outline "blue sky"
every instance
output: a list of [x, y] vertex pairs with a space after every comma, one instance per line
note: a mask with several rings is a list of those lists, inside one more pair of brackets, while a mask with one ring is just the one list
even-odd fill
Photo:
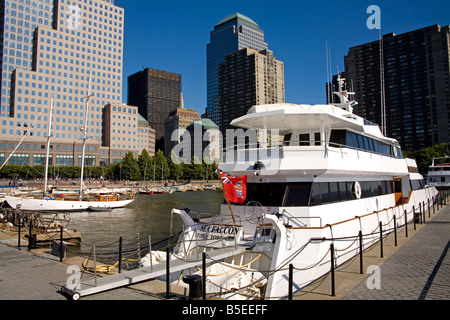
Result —
[[265, 33], [265, 39], [276, 58], [285, 63], [285, 78], [286, 102], [291, 103], [317, 104], [326, 102], [325, 85], [327, 77], [326, 42], [331, 53], [331, 63], [333, 75], [345, 69], [343, 59], [350, 47], [376, 40], [379, 36], [379, 30], [369, 30], [366, 25], [367, 19], [371, 16], [365, 12], [370, 5], [378, 5], [381, 10], [381, 32], [384, 34], [392, 32], [398, 34], [435, 24], [443, 26], [450, 24], [450, 0], [430, 1], [324, 1], [248, 0], [206, 1], [202, 0], [182, 1], [161, 0], [157, 1], [139, 0], [115, 0], [115, 4], [125, 9], [124, 68], [123, 102], [128, 102], [127, 93], [127, 79], [129, 75], [148, 67], [181, 74], [185, 107], [204, 113], [206, 106], [206, 46], [209, 42], [209, 33], [220, 20], [233, 13], [238, 12], [252, 18]]

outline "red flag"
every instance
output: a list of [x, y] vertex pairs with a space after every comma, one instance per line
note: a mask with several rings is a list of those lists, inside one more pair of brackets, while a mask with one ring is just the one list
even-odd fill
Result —
[[221, 178], [222, 180], [223, 186], [229, 201], [234, 203], [241, 204], [245, 202], [246, 198], [247, 180], [247, 176], [239, 177], [230, 176], [224, 172], [220, 171]]

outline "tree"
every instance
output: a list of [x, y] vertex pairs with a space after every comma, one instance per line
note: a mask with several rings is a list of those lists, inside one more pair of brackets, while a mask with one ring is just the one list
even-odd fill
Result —
[[143, 149], [142, 153], [138, 156], [138, 164], [140, 169], [141, 175], [142, 178], [143, 176], [144, 181], [147, 181], [149, 177], [153, 176], [153, 160], [148, 153], [146, 149]]
[[170, 171], [167, 160], [164, 156], [163, 152], [160, 150], [158, 150], [154, 157], [153, 156], [155, 179], [158, 180], [169, 179]]
[[124, 179], [135, 181], [140, 180], [141, 177], [140, 172], [139, 166], [137, 161], [134, 157], [133, 153], [130, 151], [126, 153], [126, 154], [122, 161], [121, 175], [123, 180]]
[[168, 157], [167, 162], [170, 169], [170, 179], [172, 179], [178, 181], [178, 179], [182, 178], [183, 176], [183, 167], [179, 158], [173, 150], [171, 151], [171, 155], [172, 156]]

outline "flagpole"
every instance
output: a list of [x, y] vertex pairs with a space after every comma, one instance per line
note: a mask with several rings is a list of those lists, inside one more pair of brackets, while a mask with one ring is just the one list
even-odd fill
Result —
[[216, 164], [216, 168], [221, 182], [222, 184], [224, 195], [226, 199], [232, 216], [234, 223], [235, 225], [236, 223], [236, 222], [232, 208], [226, 191], [225, 186], [223, 182], [222, 175], [221, 177], [220, 170], [218, 164]]

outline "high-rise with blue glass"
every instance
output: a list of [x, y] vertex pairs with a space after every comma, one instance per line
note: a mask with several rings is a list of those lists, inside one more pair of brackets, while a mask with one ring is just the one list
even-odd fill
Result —
[[268, 45], [264, 40], [264, 32], [260, 28], [258, 24], [251, 19], [239, 13], [235, 13], [225, 18], [218, 23], [210, 34], [210, 42], [207, 46], [207, 106], [206, 113], [207, 117], [219, 124], [220, 122], [219, 87], [218, 76], [219, 64], [224, 63], [226, 55], [245, 48], [252, 48], [258, 51], [268, 49]]

